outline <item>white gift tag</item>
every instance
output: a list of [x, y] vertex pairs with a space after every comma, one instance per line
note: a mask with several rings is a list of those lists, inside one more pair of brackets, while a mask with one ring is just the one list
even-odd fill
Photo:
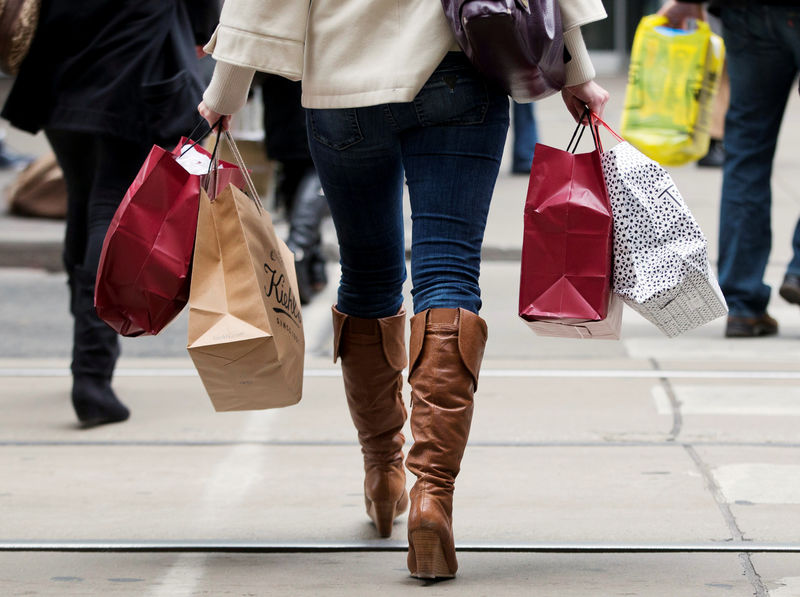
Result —
[[188, 173], [195, 175], [204, 175], [208, 173], [210, 169], [211, 160], [209, 156], [199, 151], [196, 147], [193, 146], [187, 150], [176, 158], [177, 163], [181, 165]]

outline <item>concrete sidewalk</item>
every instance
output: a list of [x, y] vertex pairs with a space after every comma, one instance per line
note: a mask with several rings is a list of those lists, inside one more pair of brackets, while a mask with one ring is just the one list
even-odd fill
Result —
[[[493, 595], [800, 596], [800, 444], [797, 431], [800, 420], [800, 314], [787, 305], [775, 311], [784, 326], [780, 337], [735, 342], [723, 339], [721, 320], [671, 341], [628, 310], [620, 342], [536, 338], [513, 312], [516, 263], [487, 262], [484, 269], [485, 302], [482, 314], [491, 329], [470, 441], [457, 484], [455, 530], [461, 568], [456, 580], [428, 587], [433, 595]], [[303, 402], [284, 410], [215, 414], [185, 352], [149, 359], [143, 342], [165, 339], [126, 339], [114, 386], [134, 414], [126, 424], [79, 431], [68, 404], [68, 358], [0, 359], [0, 468], [5, 472], [0, 506], [0, 595], [81, 595], [404, 595], [422, 583], [409, 579], [405, 567], [405, 516], [400, 517], [390, 540], [379, 540], [363, 511], [361, 456], [347, 411], [338, 367], [331, 363], [329, 309], [335, 291], [330, 288], [303, 312], [309, 346]], [[185, 339], [184, 315], [164, 332]], [[37, 314], [45, 323], [65, 315]]]
[[[458, 579], [430, 588], [435, 595], [644, 595], [649, 596], [800, 595], [800, 463], [797, 341], [760, 340], [732, 345], [700, 332], [672, 347], [637, 321], [626, 321], [626, 340], [616, 343], [538, 339], [520, 324], [512, 333], [502, 331], [510, 316], [490, 297], [486, 316], [492, 336], [482, 373], [470, 443], [456, 487], [455, 529], [461, 567]], [[188, 359], [123, 359], [115, 386], [134, 414], [128, 423], [85, 431], [76, 429], [68, 404], [68, 360], [2, 360], [0, 462], [5, 478], [0, 496], [0, 594], [79, 595], [401, 595], [421, 584], [405, 572], [405, 515], [398, 520], [391, 540], [378, 540], [363, 511], [361, 460], [337, 371], [328, 358], [308, 355], [303, 402], [286, 410], [214, 414]], [[325, 337], [321, 304], [308, 314], [321, 324], [309, 333]], [[153, 553], [172, 545], [176, 552]]]
[[[620, 342], [537, 338], [515, 317], [526, 178], [503, 175], [499, 181], [486, 235], [482, 311], [490, 330], [470, 440], [456, 490], [455, 531], [461, 568], [456, 579], [426, 587], [430, 595], [664, 596], [800, 597], [800, 311], [775, 297], [769, 308], [782, 326], [778, 337], [733, 341], [722, 338], [722, 319], [671, 340], [628, 309]], [[185, 313], [156, 338], [125, 339], [115, 386], [133, 414], [128, 423], [79, 431], [69, 405], [68, 321], [63, 273], [0, 268], [0, 280], [11, 302], [0, 314], [0, 328], [11, 332], [0, 349], [0, 595], [186, 596], [205, 595], [406, 595], [424, 584], [408, 577], [405, 565], [405, 516], [400, 517], [389, 541], [378, 540], [363, 510], [361, 456], [347, 410], [338, 366], [331, 362], [330, 304], [336, 300], [333, 284], [303, 312], [308, 352], [304, 396], [299, 405], [275, 411], [215, 414], [185, 352]], [[776, 163], [774, 211], [775, 243], [767, 281], [776, 286], [791, 252], [788, 244], [800, 205], [793, 178], [800, 142], [790, 134], [800, 123], [800, 108], [793, 97]], [[706, 233], [715, 256], [720, 173], [690, 166], [672, 171], [678, 185]], [[18, 256], [35, 254], [34, 241], [57, 255], [63, 224], [0, 218], [0, 248], [18, 246]], [[564, 147], [572, 127], [557, 97], [536, 106], [543, 142]], [[25, 335], [51, 339], [36, 357], [21, 358], [16, 346]], [[608, 120], [618, 116], [624, 80], [602, 81], [615, 93]], [[32, 297], [46, 296], [65, 307], [60, 311]], [[8, 133], [14, 149], [26, 150], [24, 142]]]

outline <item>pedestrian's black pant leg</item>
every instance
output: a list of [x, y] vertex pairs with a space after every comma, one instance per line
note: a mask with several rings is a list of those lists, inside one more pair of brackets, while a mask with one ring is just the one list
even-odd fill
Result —
[[47, 129], [45, 133], [64, 175], [67, 188], [68, 199], [63, 256], [64, 265], [68, 276], [72, 276], [75, 266], [83, 263], [87, 241], [87, 223], [88, 205], [94, 178], [95, 150], [94, 136], [87, 133], [61, 130]]

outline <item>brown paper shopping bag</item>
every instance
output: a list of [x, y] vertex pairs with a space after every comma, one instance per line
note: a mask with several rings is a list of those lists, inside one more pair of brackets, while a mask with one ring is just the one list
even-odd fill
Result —
[[304, 337], [293, 255], [284, 242], [276, 236], [270, 216], [258, 201], [256, 192], [250, 187], [254, 200], [233, 185], [229, 185], [211, 202], [206, 194], [201, 195], [189, 304], [188, 350], [216, 411], [250, 410], [283, 407], [297, 403], [301, 399], [303, 377]]

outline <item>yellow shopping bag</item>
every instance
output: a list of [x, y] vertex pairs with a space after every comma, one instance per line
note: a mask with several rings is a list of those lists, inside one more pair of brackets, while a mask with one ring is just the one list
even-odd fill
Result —
[[708, 150], [710, 139], [709, 131], [713, 101], [719, 87], [724, 61], [724, 45], [722, 39], [712, 32], [706, 22], [700, 20], [694, 30], [671, 29], [665, 16], [650, 15], [643, 18], [637, 28], [634, 39], [621, 126], [621, 135], [650, 158], [664, 165], [681, 165], [702, 157]]

